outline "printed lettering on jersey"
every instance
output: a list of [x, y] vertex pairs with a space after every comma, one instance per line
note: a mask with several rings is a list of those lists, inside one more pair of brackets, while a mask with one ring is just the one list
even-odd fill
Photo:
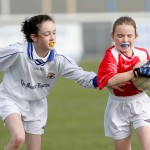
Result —
[[143, 120], [150, 123], [150, 119], [146, 119], [148, 120]]
[[47, 78], [50, 78], [51, 79], [55, 78], [55, 74], [53, 72], [49, 72], [47, 76]]
[[41, 89], [45, 88], [50, 87], [50, 84], [46, 84], [38, 83], [34, 85], [31, 85], [31, 83], [25, 83], [25, 82], [22, 78], [21, 80], [21, 86], [26, 88], [35, 89]]
[[123, 66], [125, 70], [131, 67], [131, 64], [123, 64]]
[[44, 68], [36, 66], [35, 65], [33, 69], [39, 71], [44, 71]]

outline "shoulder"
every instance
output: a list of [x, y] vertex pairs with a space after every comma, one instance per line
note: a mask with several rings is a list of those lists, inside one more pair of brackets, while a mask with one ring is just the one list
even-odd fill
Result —
[[114, 45], [106, 49], [106, 51], [105, 55], [113, 55], [114, 56], [119, 54], [120, 53]]
[[65, 62], [67, 61], [67, 62], [71, 63], [75, 63], [75, 62], [71, 57], [64, 53], [58, 50], [55, 50], [55, 59]]
[[18, 53], [22, 53], [26, 50], [27, 46], [27, 43], [16, 43], [12, 44], [7, 47], [6, 48], [6, 49], [10, 49], [11, 50], [10, 53], [12, 51]]
[[2, 48], [0, 48], [0, 57], [6, 57], [18, 55], [22, 53], [24, 53], [24, 47], [23, 49], [24, 46], [18, 43], [14, 43], [16, 44], [12, 44], [6, 47]]
[[149, 55], [149, 53], [147, 49], [139, 47], [135, 47], [133, 48], [135, 55], [141, 54], [146, 55], [150, 56]]
[[141, 59], [139, 60], [146, 59], [150, 60], [150, 55], [148, 50], [144, 48], [138, 47], [134, 47], [134, 55], [139, 57]]
[[107, 62], [107, 60], [112, 60], [113, 58], [113, 60], [118, 58], [118, 56], [120, 53], [119, 52], [114, 45], [106, 49], [106, 50], [104, 58]]
[[134, 47], [136, 50], [148, 52], [148, 50], [144, 48], [138, 47]]

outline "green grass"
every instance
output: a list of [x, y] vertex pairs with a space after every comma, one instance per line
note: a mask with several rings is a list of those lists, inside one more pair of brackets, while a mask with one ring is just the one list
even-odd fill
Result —
[[[106, 104], [108, 95], [108, 91], [106, 88], [102, 91], [95, 89], [86, 89], [81, 87], [73, 81], [65, 79], [60, 78], [57, 82], [52, 90], [48, 96], [49, 113], [47, 125], [45, 129], [45, 133], [42, 137], [42, 150], [113, 150], [113, 144], [110, 138], [104, 136], [103, 122], [103, 118]], [[9, 136], [7, 131], [3, 124], [2, 120], [0, 123], [0, 150], [1, 150], [8, 141]], [[97, 72], [97, 67], [98, 69], [99, 61], [85, 62], [78, 64], [86, 70], [93, 71]], [[139, 142], [136, 137], [134, 132], [133, 134], [132, 141], [133, 150], [140, 150]], [[22, 150], [26, 150], [23, 147]]]

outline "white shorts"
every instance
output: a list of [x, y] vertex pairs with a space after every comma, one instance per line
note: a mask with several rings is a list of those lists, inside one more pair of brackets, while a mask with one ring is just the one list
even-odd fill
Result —
[[105, 113], [104, 121], [105, 135], [113, 138], [114, 139], [123, 139], [127, 137], [131, 134], [131, 126], [132, 124], [135, 129], [143, 126], [150, 126], [150, 99], [146, 93], [142, 93], [132, 96], [121, 97], [115, 96], [111, 94], [109, 96], [107, 105]]
[[46, 98], [41, 100], [35, 101], [27, 101], [12, 99], [10, 99], [10, 96], [9, 96], [5, 93], [0, 92], [0, 115], [4, 121], [6, 117], [14, 113], [19, 113], [21, 116], [23, 122], [24, 128], [26, 133], [37, 134], [43, 134], [44, 132], [44, 128], [46, 124], [47, 120], [47, 100]]

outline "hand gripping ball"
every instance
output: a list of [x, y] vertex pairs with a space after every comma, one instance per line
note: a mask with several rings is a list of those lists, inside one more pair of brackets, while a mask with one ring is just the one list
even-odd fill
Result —
[[[135, 87], [140, 90], [146, 92], [150, 91], [150, 78], [140, 77], [136, 78], [133, 78], [132, 81]], [[147, 63], [148, 60], [145, 60], [141, 61], [134, 66], [134, 68], [137, 68], [142, 66]]]

